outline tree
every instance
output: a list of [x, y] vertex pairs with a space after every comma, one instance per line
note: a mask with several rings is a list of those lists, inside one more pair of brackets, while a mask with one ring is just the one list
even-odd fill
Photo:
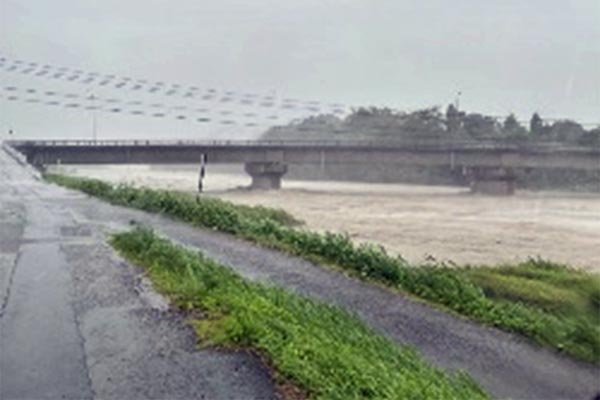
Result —
[[555, 122], [550, 126], [549, 131], [549, 137], [553, 140], [560, 142], [571, 143], [576, 143], [586, 132], [582, 125], [574, 121], [570, 120], [560, 120]]
[[445, 128], [444, 120], [443, 116], [437, 107], [430, 108], [419, 110], [406, 114], [402, 120], [401, 130], [403, 131], [403, 136], [426, 138], [439, 138], [444, 136]]
[[462, 125], [462, 119], [465, 114], [458, 111], [454, 104], [449, 104], [446, 110], [445, 114], [447, 131], [450, 133], [458, 133]]
[[532, 116], [530, 120], [530, 133], [533, 135], [538, 135], [542, 134], [544, 130], [544, 126], [543, 121], [539, 114], [536, 111]]
[[584, 133], [578, 140], [578, 144], [582, 145], [591, 146], [600, 146], [600, 126], [599, 126]]
[[463, 126], [468, 135], [472, 138], [492, 138], [496, 136], [498, 131], [497, 123], [495, 119], [491, 117], [480, 114], [475, 113], [471, 113], [466, 115], [463, 119]]
[[502, 128], [503, 134], [507, 137], [515, 139], [523, 139], [527, 137], [527, 132], [525, 128], [519, 123], [514, 114], [510, 114], [504, 121]]

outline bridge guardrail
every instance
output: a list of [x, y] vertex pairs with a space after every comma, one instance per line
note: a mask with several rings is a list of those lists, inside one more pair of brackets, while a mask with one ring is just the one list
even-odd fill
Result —
[[581, 151], [600, 150], [600, 146], [585, 147], [581, 146], [566, 146], [562, 144], [553, 142], [543, 143], [508, 143], [504, 141], [449, 141], [427, 140], [401, 141], [367, 141], [363, 140], [345, 141], [338, 140], [316, 141], [292, 140], [103, 140], [99, 141], [89, 140], [27, 140], [17, 141], [13, 140], [4, 142], [12, 147], [23, 147], [27, 146], [46, 147], [66, 146], [71, 147], [113, 147], [136, 146], [184, 146], [217, 147], [223, 146], [232, 147], [316, 147], [381, 148], [397, 149], [406, 147], [417, 148], [442, 148], [446, 150], [458, 149], [465, 150], [510, 150], [555, 151]]

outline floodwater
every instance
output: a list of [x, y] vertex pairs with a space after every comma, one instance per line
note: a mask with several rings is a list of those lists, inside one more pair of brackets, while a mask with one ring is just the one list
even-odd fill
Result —
[[[400, 254], [411, 262], [424, 262], [430, 260], [448, 261], [460, 264], [485, 264], [492, 265], [523, 260], [529, 257], [538, 257], [600, 272], [600, 194], [590, 194], [550, 191], [542, 192], [520, 191], [513, 197], [497, 197], [471, 194], [464, 188], [394, 184], [374, 184], [339, 182], [324, 182], [283, 180], [283, 188], [279, 191], [251, 191], [246, 189], [251, 179], [244, 174], [241, 166], [209, 166], [205, 182], [206, 194], [241, 204], [260, 205], [284, 209], [305, 222], [307, 228], [320, 231], [347, 232], [355, 241], [381, 244], [391, 253]], [[128, 165], [124, 166], [62, 166], [59, 170], [73, 175], [92, 177], [114, 182], [132, 183], [136, 185], [193, 192], [197, 186], [197, 168], [187, 166], [157, 167]]]

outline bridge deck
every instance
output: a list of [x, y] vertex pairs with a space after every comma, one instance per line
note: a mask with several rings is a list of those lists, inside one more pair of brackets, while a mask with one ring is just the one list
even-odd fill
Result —
[[210, 163], [255, 163], [310, 164], [374, 164], [379, 163], [429, 166], [503, 168], [565, 168], [591, 170], [600, 170], [600, 147], [579, 147], [558, 145], [554, 143], [536, 144], [525, 143], [519, 144], [496, 141], [433, 141], [429, 140], [393, 142], [353, 141], [198, 141], [177, 140], [161, 141], [129, 140], [107, 141], [68, 140], [43, 141], [11, 141], [6, 144], [23, 153], [31, 164], [72, 164], [107, 163], [111, 164], [130, 163], [198, 163], [202, 154], [206, 154]]

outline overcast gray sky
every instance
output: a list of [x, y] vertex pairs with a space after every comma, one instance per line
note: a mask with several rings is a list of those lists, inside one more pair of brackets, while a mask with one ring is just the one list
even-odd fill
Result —
[[[17, 58], [123, 75], [194, 84], [201, 86], [343, 103], [353, 105], [383, 105], [406, 110], [450, 103], [458, 90], [462, 90], [461, 105], [469, 110], [502, 115], [514, 112], [526, 120], [534, 110], [548, 117], [566, 117], [593, 122], [600, 122], [600, 0], [422, 0], [416, 1], [388, 0], [221, 0], [217, 1], [191, 0], [72, 0], [0, 0], [0, 53]], [[4, 112], [0, 123], [40, 128], [26, 119], [32, 114], [23, 107], [0, 100]], [[69, 121], [55, 122], [53, 113], [47, 113], [42, 118], [49, 133], [56, 123], [62, 130]], [[11, 74], [0, 74], [1, 83], [12, 82]]]

